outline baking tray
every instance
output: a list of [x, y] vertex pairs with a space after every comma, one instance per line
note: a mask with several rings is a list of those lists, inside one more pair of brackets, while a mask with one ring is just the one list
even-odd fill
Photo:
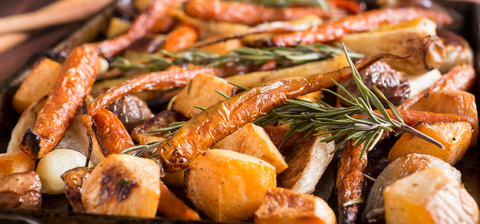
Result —
[[[15, 112], [12, 107], [12, 98], [15, 92], [28, 75], [33, 64], [39, 57], [47, 57], [60, 58], [65, 57], [72, 48], [87, 42], [95, 41], [103, 37], [110, 18], [114, 15], [116, 5], [112, 4], [81, 26], [78, 30], [51, 49], [41, 52], [30, 59], [20, 70], [0, 84], [0, 153], [4, 153], [10, 139], [10, 134], [20, 115]], [[73, 213], [64, 195], [52, 196], [43, 195], [42, 210], [32, 210], [0, 208], [0, 223], [119, 223], [162, 223], [166, 224], [209, 223], [216, 223], [208, 220], [197, 222], [192, 222], [158, 217], [149, 219], [143, 218]], [[480, 5], [469, 2], [441, 2], [446, 8], [458, 12], [458, 16], [464, 18], [463, 26], [455, 28], [456, 32], [461, 35], [470, 43], [475, 55], [474, 66], [476, 72], [480, 74]], [[478, 203], [480, 199], [480, 144], [469, 149], [461, 162], [455, 166], [462, 172], [462, 180], [467, 190]], [[323, 198], [336, 212], [336, 195], [333, 188], [334, 178], [338, 156], [336, 156], [320, 181], [314, 194]], [[380, 144], [377, 149], [369, 153], [369, 164], [364, 172], [375, 177], [385, 164], [387, 150], [381, 150], [390, 146], [395, 138]], [[476, 96], [480, 96], [480, 81], [472, 91]], [[480, 105], [480, 97], [476, 97], [477, 105]], [[372, 185], [366, 180], [365, 188]], [[371, 7], [370, 1], [366, 0], [367, 5]]]

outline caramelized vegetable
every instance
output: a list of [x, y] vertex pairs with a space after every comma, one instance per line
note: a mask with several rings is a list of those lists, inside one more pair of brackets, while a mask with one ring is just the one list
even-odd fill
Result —
[[141, 125], [138, 126], [132, 130], [131, 135], [134, 140], [138, 142], [140, 142], [140, 137], [143, 136], [150, 136], [163, 137], [161, 136], [167, 132], [156, 132], [148, 134], [149, 131], [156, 129], [164, 128], [169, 127], [169, 124], [176, 122], [182, 121], [185, 119], [184, 118], [181, 114], [171, 110], [164, 110], [158, 114], [154, 117], [150, 119], [145, 123]]
[[58, 144], [69, 127], [74, 115], [81, 103], [83, 99], [90, 91], [95, 79], [100, 66], [98, 55], [91, 45], [85, 45], [76, 48], [70, 53], [66, 60], [61, 74], [53, 87], [43, 108], [37, 116], [37, 120], [33, 129], [27, 129], [20, 140], [20, 146], [21, 150], [27, 153], [36, 155], [40, 159], [47, 153], [54, 149], [57, 144]]
[[160, 190], [161, 194], [159, 202], [158, 211], [166, 217], [179, 219], [186, 220], [190, 220], [197, 221], [201, 219], [198, 213], [186, 205], [172, 193], [162, 181], [160, 181]]
[[133, 140], [131, 138], [128, 132], [118, 118], [113, 113], [106, 109], [101, 109], [98, 114], [94, 115], [94, 121], [97, 129], [99, 140], [106, 149], [106, 155], [114, 154], [118, 154], [123, 150], [130, 147], [134, 146]]
[[0, 178], [0, 207], [14, 208], [31, 209], [40, 209], [42, 203], [41, 190], [42, 186], [40, 180], [39, 175], [32, 171], [28, 172], [20, 173], [13, 174], [5, 177]]
[[190, 164], [185, 176], [185, 181], [187, 197], [193, 204], [198, 209], [205, 214], [211, 219], [218, 222], [233, 221], [240, 221], [250, 219], [252, 215], [261, 205], [267, 190], [276, 186], [275, 169], [272, 165], [260, 159], [232, 151], [216, 149], [207, 152], [200, 156]]
[[65, 194], [70, 204], [73, 208], [73, 212], [85, 212], [85, 208], [84, 208], [82, 200], [81, 201], [82, 186], [85, 181], [90, 175], [93, 169], [94, 168], [82, 167], [78, 167], [67, 171], [60, 176], [65, 183]]
[[457, 65], [466, 65], [473, 66], [473, 52], [470, 46], [466, 40], [462, 37], [450, 31], [446, 30], [437, 30], [437, 35], [441, 38], [444, 43], [447, 54], [445, 62], [439, 69], [442, 73], [446, 73], [452, 68]]
[[155, 217], [160, 197], [160, 174], [158, 166], [151, 160], [125, 155], [112, 154], [107, 157], [92, 171], [91, 175], [87, 178], [82, 186], [82, 192], [81, 196], [83, 204], [87, 213], [121, 215], [144, 217]]
[[275, 224], [288, 224], [292, 223], [299, 224], [315, 223], [322, 224], [337, 224], [335, 214], [325, 201], [318, 197], [303, 194], [281, 188], [275, 188], [267, 190], [264, 203], [262, 205], [254, 214], [254, 223]]
[[398, 9], [382, 9], [369, 11], [359, 15], [345, 17], [339, 20], [327, 23], [304, 31], [287, 34], [282, 34], [274, 36], [269, 44], [277, 46], [294, 46], [299, 43], [307, 44], [329, 42], [337, 39], [349, 33], [361, 32], [373, 29], [384, 24], [396, 24], [413, 20], [414, 19], [424, 17], [431, 19], [440, 26], [451, 23], [452, 20], [448, 14], [440, 12], [438, 13], [430, 10], [415, 8], [400, 8]]
[[100, 109], [104, 108], [114, 102], [118, 99], [131, 93], [140, 92], [148, 90], [168, 90], [177, 87], [186, 86], [197, 74], [204, 73], [209, 73], [219, 77], [224, 77], [239, 73], [238, 72], [237, 68], [215, 67], [205, 68], [207, 67], [196, 67], [198, 68], [182, 69], [176, 69], [159, 72], [150, 73], [139, 77], [133, 78], [111, 88], [105, 93], [98, 96], [92, 104], [88, 108], [88, 113], [92, 116], [98, 113]]
[[196, 30], [192, 27], [188, 25], [184, 24], [168, 34], [165, 42], [164, 49], [168, 51], [174, 51], [185, 47], [191, 44], [197, 40], [198, 36]]
[[296, 142], [304, 136], [304, 135], [305, 134], [300, 132], [295, 134], [280, 147], [282, 142], [285, 138], [285, 136], [288, 131], [290, 127], [289, 125], [283, 125], [279, 126], [268, 126], [264, 127], [264, 129], [269, 137], [276, 147], [279, 147], [279, 151], [283, 153], [284, 152], [294, 146]]
[[[287, 99], [293, 99], [311, 92], [314, 92], [334, 85], [331, 79], [340, 82], [351, 78], [351, 72], [350, 68], [343, 68], [343, 69], [324, 74], [313, 75], [305, 78], [274, 81], [257, 86], [234, 96], [209, 108], [189, 121], [182, 127], [169, 139], [163, 142], [158, 146], [157, 157], [162, 157], [168, 172], [178, 171], [183, 169], [199, 154], [205, 151], [211, 146], [244, 125], [265, 114], [275, 107], [281, 105]], [[357, 70], [363, 71], [374, 63], [383, 58], [402, 58], [397, 56], [389, 54], [379, 54], [379, 55], [361, 60], [356, 63]]]
[[128, 95], [119, 99], [113, 103], [108, 106], [107, 109], [117, 116], [124, 126], [128, 132], [134, 128], [150, 119], [154, 116], [151, 111], [148, 107], [147, 103], [142, 100], [136, 96], [132, 95]]
[[32, 156], [22, 152], [13, 152], [11, 153], [4, 153], [0, 154], [0, 178], [3, 177], [7, 176], [11, 174], [24, 172], [29, 171], [34, 171], [35, 169], [35, 161], [33, 157]]

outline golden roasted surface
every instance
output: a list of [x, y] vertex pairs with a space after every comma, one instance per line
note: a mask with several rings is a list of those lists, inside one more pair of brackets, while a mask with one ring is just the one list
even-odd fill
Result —
[[267, 162], [251, 156], [232, 151], [216, 149], [204, 153], [191, 163], [188, 168], [185, 175], [185, 186], [188, 198], [196, 208], [213, 220], [219, 222], [247, 220], [252, 217], [253, 212], [257, 210], [263, 202], [265, 194], [268, 189], [276, 187], [276, 181], [275, 168]]
[[272, 188], [267, 191], [264, 202], [260, 208], [254, 214], [254, 223], [275, 224], [288, 224], [292, 223], [299, 224], [337, 224], [335, 214], [326, 202], [320, 198], [313, 196], [299, 193], [289, 190], [281, 188]]
[[99, 164], [95, 168], [82, 186], [82, 191], [81, 198], [86, 212], [98, 214], [121, 215], [144, 217], [155, 217], [160, 197], [160, 174], [158, 166], [151, 160], [125, 155], [112, 154], [107, 157]]
[[30, 171], [34, 171], [35, 169], [35, 159], [31, 155], [21, 152], [13, 152], [11, 153], [6, 153], [0, 154], [0, 178], [5, 177], [11, 174], [25, 172]]
[[31, 209], [40, 209], [42, 202], [41, 187], [42, 187], [40, 179], [38, 174], [32, 171], [21, 173], [14, 174], [4, 177], [0, 178], [0, 207], [14, 208]]
[[451, 178], [441, 170], [437, 168], [430, 168], [401, 179], [384, 189], [386, 220], [387, 223], [397, 224], [406, 223], [479, 223], [479, 209], [475, 201], [461, 184]]
[[65, 194], [70, 204], [73, 208], [73, 212], [85, 212], [85, 208], [84, 208], [82, 200], [81, 201], [82, 186], [85, 181], [90, 175], [94, 168], [82, 167], [78, 167], [67, 171], [60, 176], [65, 183]]

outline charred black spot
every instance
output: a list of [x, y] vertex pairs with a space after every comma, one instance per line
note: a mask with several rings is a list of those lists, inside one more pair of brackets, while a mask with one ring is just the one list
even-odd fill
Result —
[[21, 138], [20, 143], [21, 145], [26, 146], [26, 149], [36, 155], [38, 154], [41, 148], [40, 143], [40, 136], [36, 133], [30, 128], [28, 128], [23, 134]]
[[101, 173], [101, 181], [100, 198], [102, 202], [105, 202], [113, 199], [114, 197], [118, 201], [122, 201], [127, 199], [130, 195], [131, 191], [139, 185], [134, 180], [130, 178], [130, 172], [121, 166], [111, 166], [113, 167], [106, 168], [104, 172]]

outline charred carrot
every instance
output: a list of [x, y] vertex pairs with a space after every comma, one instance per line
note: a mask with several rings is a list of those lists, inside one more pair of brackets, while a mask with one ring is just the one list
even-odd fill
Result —
[[[196, 156], [205, 151], [215, 143], [246, 124], [267, 113], [275, 107], [284, 103], [286, 99], [292, 99], [308, 93], [320, 90], [334, 85], [331, 79], [339, 82], [347, 80], [352, 76], [350, 68], [347, 67], [339, 70], [324, 74], [319, 74], [304, 78], [274, 81], [260, 85], [236, 95], [209, 108], [200, 114], [190, 120], [171, 137], [160, 144], [157, 151], [157, 159], [163, 158], [166, 168], [168, 172], [176, 171], [184, 169]], [[378, 55], [360, 60], [356, 64], [357, 70], [362, 71], [377, 61], [383, 58], [393, 58], [404, 59], [403, 57], [387, 54], [378, 54]]]
[[133, 141], [128, 132], [124, 126], [115, 114], [106, 109], [101, 109], [98, 114], [94, 115], [94, 122], [97, 128], [99, 140], [106, 149], [106, 156], [113, 154], [118, 154], [123, 150], [130, 147], [134, 146]]
[[62, 72], [56, 81], [48, 97], [44, 107], [39, 113], [33, 129], [27, 129], [20, 140], [20, 146], [21, 150], [29, 154], [35, 155], [40, 159], [47, 153], [54, 149], [63, 137], [70, 125], [75, 113], [85, 97], [90, 91], [100, 68], [99, 58], [95, 48], [90, 45], [84, 45], [74, 49], [66, 59]]
[[209, 73], [219, 77], [224, 77], [237, 74], [241, 68], [213, 67], [208, 68], [204, 67], [195, 67], [197, 68], [183, 69], [175, 69], [150, 73], [140, 77], [133, 78], [111, 88], [105, 93], [98, 96], [92, 104], [88, 108], [88, 113], [91, 117], [98, 113], [100, 109], [104, 108], [122, 97], [131, 93], [149, 90], [166, 90], [187, 85], [193, 77], [201, 73]]
[[451, 23], [452, 21], [451, 17], [447, 14], [424, 9], [414, 8], [400, 8], [396, 9], [387, 9], [373, 10], [362, 14], [345, 17], [339, 20], [327, 23], [304, 31], [285, 34], [280, 34], [275, 36], [266, 44], [278, 46], [294, 46], [300, 43], [307, 44], [329, 42], [337, 39], [349, 33], [366, 31], [377, 28], [379, 26], [385, 24], [396, 24], [413, 20], [414, 19], [424, 17], [428, 18], [436, 22], [439, 26]]
[[160, 181], [160, 202], [158, 208], [158, 212], [169, 218], [175, 218], [185, 220], [190, 220], [195, 221], [200, 220], [200, 216], [197, 212], [190, 208], [172, 193], [162, 181]]
[[351, 203], [362, 198], [362, 192], [364, 179], [363, 172], [367, 165], [367, 156], [363, 156], [359, 161], [360, 156], [362, 152], [363, 144], [355, 148], [351, 141], [349, 141], [342, 151], [342, 154], [338, 164], [338, 170], [336, 180], [336, 186], [338, 194], [338, 206], [340, 223], [355, 223], [359, 207], [359, 203]]
[[184, 24], [168, 34], [165, 42], [164, 49], [168, 51], [175, 51], [179, 49], [183, 48], [193, 43], [197, 40], [198, 36], [196, 30], [191, 26]]
[[256, 24], [267, 21], [286, 21], [301, 18], [307, 15], [312, 14], [322, 17], [331, 17], [334, 12], [327, 11], [320, 7], [299, 7], [279, 8], [264, 6], [263, 5], [231, 1], [205, 0], [189, 0], [185, 5], [184, 10], [185, 8], [186, 13], [192, 16], [204, 19], [235, 23], [252, 24]]
[[402, 103], [398, 108], [401, 109], [407, 109], [418, 101], [423, 96], [436, 91], [448, 89], [455, 90], [459, 90], [468, 91], [474, 84], [476, 79], [476, 75], [474, 70], [471, 66], [467, 65], [459, 65], [454, 67], [448, 72], [441, 77], [436, 83], [416, 96], [411, 97]]

